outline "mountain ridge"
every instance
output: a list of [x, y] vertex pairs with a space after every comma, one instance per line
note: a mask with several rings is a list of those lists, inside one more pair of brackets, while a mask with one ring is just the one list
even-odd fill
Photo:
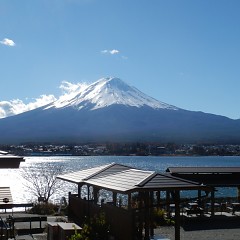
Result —
[[[54, 102], [46, 106], [17, 115], [0, 120], [0, 143], [44, 142], [64, 143], [75, 142], [125, 142], [158, 142], [195, 143], [240, 143], [240, 121], [231, 119], [226, 117], [212, 114], [181, 109], [156, 100], [144, 94], [135, 88], [129, 86], [119, 79], [113, 78], [102, 79], [81, 90], [71, 98], [61, 99], [61, 102]], [[102, 102], [99, 105], [99, 98]]]
[[136, 88], [130, 86], [120, 79], [115, 77], [111, 77], [109, 78], [103, 78], [93, 83], [79, 91], [74, 97], [65, 101], [58, 100], [48, 106], [47, 108], [60, 108], [70, 106], [77, 107], [75, 108], [80, 109], [88, 107], [83, 103], [90, 103], [94, 105], [90, 109], [94, 110], [100, 108], [109, 106], [115, 104], [139, 107], [145, 106], [149, 106], [157, 109], [160, 108], [166, 108], [175, 110], [179, 109], [177, 107], [161, 102], [153, 98], [148, 96], [140, 91]]

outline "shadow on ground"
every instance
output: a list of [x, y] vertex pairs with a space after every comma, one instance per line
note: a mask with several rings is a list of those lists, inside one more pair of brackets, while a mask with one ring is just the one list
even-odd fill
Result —
[[230, 216], [232, 217], [224, 216], [216, 216], [214, 217], [193, 217], [195, 218], [189, 217], [184, 217], [182, 220], [182, 228], [186, 231], [206, 230], [217, 229], [231, 229], [240, 228], [240, 217], [238, 216]]

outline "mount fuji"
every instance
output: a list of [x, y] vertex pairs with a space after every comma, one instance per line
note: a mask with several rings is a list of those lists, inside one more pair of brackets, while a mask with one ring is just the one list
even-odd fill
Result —
[[72, 107], [78, 110], [85, 109], [94, 110], [103, 108], [108, 107], [112, 105], [124, 105], [124, 106], [141, 108], [142, 107], [147, 106], [154, 109], [168, 109], [177, 110], [178, 108], [158, 101], [148, 96], [141, 92], [137, 89], [128, 85], [119, 78], [103, 78], [87, 87], [83, 88], [73, 97], [62, 100], [61, 99], [49, 105], [46, 109], [53, 108], [59, 108]]
[[135, 88], [130, 86], [118, 78], [103, 78], [92, 84], [79, 90], [74, 96], [68, 95], [43, 107], [20, 114], [2, 119], [0, 119], [0, 143], [4, 144], [9, 143], [37, 142], [68, 143], [95, 142], [129, 142], [133, 141], [146, 142], [157, 142], [196, 143], [240, 143], [240, 120], [233, 120], [223, 116], [193, 111], [188, 111], [159, 101], [146, 95]]

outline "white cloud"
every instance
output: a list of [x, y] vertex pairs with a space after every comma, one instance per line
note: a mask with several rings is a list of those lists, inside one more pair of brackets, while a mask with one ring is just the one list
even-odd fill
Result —
[[41, 107], [58, 100], [61, 102], [71, 98], [81, 91], [82, 91], [89, 85], [86, 83], [80, 83], [74, 84], [67, 81], [63, 81], [59, 87], [62, 91], [62, 95], [57, 99], [54, 95], [42, 95], [38, 98], [32, 99], [33, 100], [27, 103], [19, 99], [15, 99], [10, 101], [0, 101], [0, 118], [3, 118], [15, 115]]
[[118, 54], [119, 52], [119, 50], [114, 49], [109, 51], [111, 53], [109, 54], [115, 55], [113, 54]]
[[83, 82], [84, 83], [80, 83], [74, 84], [67, 81], [62, 81], [62, 82], [59, 88], [62, 89], [64, 94], [68, 94], [75, 93], [81, 89], [85, 88], [89, 85], [88, 84]]
[[121, 53], [120, 52], [120, 51], [116, 49], [111, 49], [113, 50], [102, 50], [101, 53], [104, 54], [109, 54], [113, 55]]
[[10, 39], [6, 38], [5, 38], [1, 41], [0, 42], [1, 44], [12, 47], [16, 45], [14, 41]]
[[52, 95], [42, 95], [38, 98], [32, 100], [34, 101], [28, 103], [24, 103], [22, 100], [16, 99], [9, 101], [0, 101], [0, 118], [4, 118], [10, 116], [18, 114], [35, 109], [39, 107], [41, 107], [56, 100], [56, 98]]
[[62, 81], [62, 82], [59, 88], [63, 91], [63, 95], [60, 96], [59, 99], [60, 102], [63, 101], [70, 99], [75, 96], [75, 95], [81, 91], [82, 91], [90, 84], [84, 83], [86, 82], [78, 83], [74, 84], [67, 81]]
[[108, 50], [102, 50], [101, 53], [103, 54], [107, 54], [108, 52]]

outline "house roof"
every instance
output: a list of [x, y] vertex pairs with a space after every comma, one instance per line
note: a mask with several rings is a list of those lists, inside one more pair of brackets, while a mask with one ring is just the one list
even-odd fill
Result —
[[19, 168], [20, 162], [24, 162], [24, 158], [19, 156], [12, 155], [6, 154], [6, 152], [1, 151], [0, 154], [0, 168]]
[[193, 181], [196, 181], [210, 186], [217, 187], [231, 187], [240, 186], [240, 167], [171, 167], [165, 170], [173, 176], [176, 176], [185, 179]]
[[83, 170], [77, 171], [78, 172], [73, 172], [58, 176], [57, 178], [62, 180], [78, 184], [83, 182], [85, 178], [89, 178], [91, 176], [101, 172], [103, 170], [109, 167], [112, 164], [107, 164], [109, 165], [105, 165], [96, 167]]
[[95, 176], [86, 180], [86, 183], [92, 185], [101, 187], [107, 189], [115, 190], [120, 192], [124, 192], [131, 191], [137, 188], [140, 183], [144, 180], [149, 177], [153, 174], [153, 172], [134, 169], [127, 169], [121, 171], [102, 176]]
[[191, 173], [198, 174], [198, 173], [205, 174], [203, 173], [207, 174], [212, 173], [216, 174], [229, 173], [229, 174], [236, 173], [240, 173], [240, 167], [170, 167], [165, 171], [172, 173], [180, 173], [193, 174]]
[[79, 184], [80, 183], [87, 184], [102, 188], [120, 192], [129, 192], [145, 190], [159, 190], [176, 189], [180, 190], [195, 189], [200, 189], [206, 187], [195, 182], [190, 181], [171, 176], [170, 174], [158, 173], [151, 171], [142, 170], [119, 164], [114, 163], [112, 164], [106, 165], [89, 169], [63, 175], [57, 177], [63, 180]]

